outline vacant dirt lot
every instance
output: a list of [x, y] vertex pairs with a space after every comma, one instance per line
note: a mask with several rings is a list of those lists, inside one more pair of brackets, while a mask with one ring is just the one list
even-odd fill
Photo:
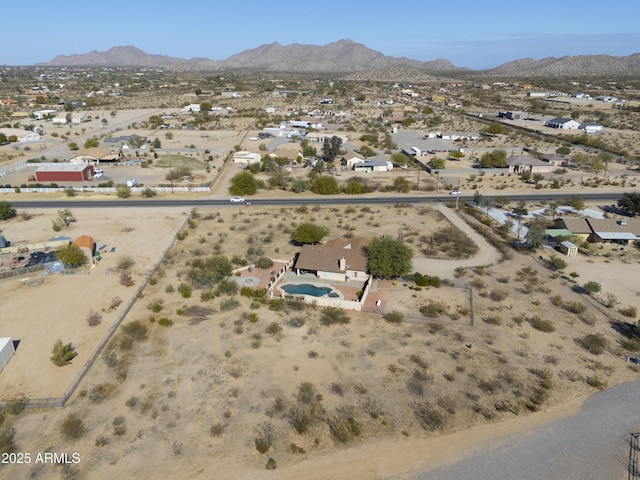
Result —
[[[623, 338], [612, 329], [609, 318], [624, 321], [613, 309], [598, 308], [575, 290], [571, 278], [549, 271], [531, 254], [512, 253], [512, 258], [496, 265], [462, 271], [460, 279], [473, 287], [473, 312], [463, 289], [451, 286], [417, 287], [408, 280], [389, 287], [390, 308], [405, 315], [401, 323], [386, 322], [379, 315], [348, 312], [349, 323], [326, 325], [325, 310], [208, 289], [187, 289], [190, 261], [222, 255], [254, 260], [261, 256], [287, 260], [296, 250], [289, 240], [293, 225], [305, 221], [327, 224], [330, 238], [345, 235], [398, 235], [400, 230], [417, 257], [430, 250], [431, 238], [449, 222], [429, 207], [251, 208], [231, 206], [223, 209], [202, 209], [135, 306], [122, 329], [80, 387], [81, 391], [65, 410], [45, 413], [26, 413], [6, 420], [16, 428], [15, 444], [23, 451], [79, 451], [82, 461], [73, 466], [5, 466], [6, 474], [18, 478], [49, 478], [53, 475], [95, 479], [121, 477], [263, 478], [267, 464], [278, 469], [277, 478], [335, 478], [369, 479], [406, 472], [430, 459], [424, 456], [435, 436], [481, 424], [508, 421], [513, 430], [531, 425], [530, 413], [552, 407], [549, 415], [562, 415], [575, 409], [575, 400], [606, 386], [636, 377], [624, 361]], [[134, 255], [139, 270], [153, 263], [152, 244], [160, 251], [184, 217], [180, 211], [149, 213], [150, 226], [133, 211], [123, 219], [111, 216], [96, 242], [118, 247], [95, 268], [105, 270], [120, 252]], [[82, 289], [81, 304], [57, 313], [55, 319], [74, 318], [64, 340], [79, 341], [71, 333], [91, 331], [83, 320], [89, 309], [104, 305], [116, 293], [124, 298], [128, 290], [119, 286], [116, 277], [91, 273], [86, 279], [102, 278], [100, 285]], [[580, 269], [579, 284], [599, 277], [600, 268], [624, 272], [627, 265], [615, 258], [589, 260], [581, 257], [568, 260], [567, 272]], [[6, 297], [16, 315], [32, 291], [42, 290], [42, 296], [72, 298], [62, 276], [39, 287], [15, 287], [16, 295]], [[458, 453], [456, 436], [441, 436], [437, 450], [449, 458]], [[20, 348], [0, 378], [3, 386], [13, 370], [25, 368], [20, 359], [26, 352]], [[603, 334], [602, 353], [591, 353], [580, 345], [591, 345], [588, 335]], [[71, 414], [79, 415], [84, 427], [73, 433], [60, 423]], [[47, 362], [52, 337], [38, 349], [43, 369], [57, 370]], [[627, 286], [615, 287], [603, 279], [603, 291], [620, 291]], [[91, 224], [79, 215], [74, 231]], [[40, 304], [40, 319], [49, 311]], [[138, 320], [135, 329], [125, 324]]]

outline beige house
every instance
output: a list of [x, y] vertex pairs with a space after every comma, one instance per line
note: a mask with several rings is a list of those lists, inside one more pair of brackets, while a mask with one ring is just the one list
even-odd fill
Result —
[[297, 273], [313, 273], [320, 279], [339, 281], [347, 281], [352, 280], [364, 281], [368, 278], [367, 269], [368, 258], [365, 250], [369, 240], [363, 236], [351, 239], [344, 239], [340, 238], [331, 240], [324, 244], [304, 245], [292, 269]]
[[528, 172], [533, 173], [552, 173], [556, 167], [548, 162], [542, 161], [528, 155], [520, 155], [514, 156], [507, 157], [506, 162], [510, 173], [515, 173], [520, 174]]
[[233, 162], [241, 164], [250, 165], [262, 162], [262, 155], [258, 153], [254, 153], [246, 151], [239, 151], [234, 153]]
[[119, 160], [119, 152], [112, 149], [108, 149], [96, 147], [76, 152], [70, 160], [70, 164], [100, 164], [100, 162], [114, 162]]
[[602, 243], [606, 242], [611, 243], [626, 244], [633, 243], [640, 240], [640, 219], [632, 218], [609, 219], [599, 218], [581, 217], [583, 218], [561, 218], [556, 220], [556, 227], [561, 228], [565, 228], [578, 238], [579, 242]]

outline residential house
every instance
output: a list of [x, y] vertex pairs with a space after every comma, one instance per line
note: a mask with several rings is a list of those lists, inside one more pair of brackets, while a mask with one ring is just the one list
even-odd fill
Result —
[[112, 149], [108, 149], [96, 147], [76, 152], [70, 160], [70, 164], [89, 164], [93, 165], [103, 163], [110, 163], [117, 162], [120, 157], [119, 152]]
[[579, 129], [581, 124], [581, 123], [575, 120], [567, 118], [560, 117], [556, 117], [552, 119], [545, 122], [545, 126], [553, 128], [562, 129]]
[[367, 159], [367, 160], [353, 164], [353, 170], [356, 171], [363, 172], [386, 171], [393, 171], [393, 163], [389, 161], [379, 160], [371, 160]]
[[556, 167], [548, 162], [543, 161], [528, 155], [519, 155], [517, 156], [511, 156], [506, 158], [506, 162], [510, 173], [515, 173], [520, 174], [528, 172], [533, 173], [548, 173], [553, 172]]
[[366, 250], [369, 240], [363, 236], [350, 239], [337, 238], [329, 241], [324, 244], [304, 245], [301, 250], [295, 262], [293, 269], [297, 274], [304, 273], [312, 273], [321, 279], [340, 281], [358, 280], [363, 281], [368, 278], [367, 269], [368, 258]]
[[9, 139], [15, 136], [18, 142], [26, 142], [37, 141], [41, 138], [38, 133], [33, 131], [15, 128], [0, 128], [0, 133], [2, 133]]
[[254, 153], [246, 151], [239, 151], [234, 153], [233, 160], [234, 163], [249, 165], [252, 165], [256, 163], [260, 163], [262, 160], [262, 155], [258, 153]]
[[640, 240], [640, 219], [632, 218], [609, 219], [601, 218], [581, 217], [583, 218], [561, 218], [556, 220], [556, 226], [560, 228], [565, 228], [569, 230], [582, 242], [586, 241], [590, 243], [609, 243], [626, 244], [633, 243]]
[[560, 155], [554, 154], [548, 154], [544, 156], [542, 160], [546, 162], [555, 167], [559, 167], [566, 163], [567, 161], [566, 157]]

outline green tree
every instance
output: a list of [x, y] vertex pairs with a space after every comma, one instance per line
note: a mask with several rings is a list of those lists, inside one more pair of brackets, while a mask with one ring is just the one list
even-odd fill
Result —
[[437, 157], [435, 157], [429, 162], [432, 167], [437, 170], [441, 170], [446, 169], [446, 163], [445, 159]]
[[336, 136], [332, 136], [331, 138], [325, 138], [323, 143], [322, 152], [323, 158], [329, 161], [334, 161], [337, 156], [340, 152], [342, 145], [342, 139]]
[[517, 205], [512, 208], [513, 215], [514, 214], [518, 216], [525, 216], [528, 214], [528, 210], [526, 207], [526, 203], [522, 200], [520, 201], [519, 201]]
[[12, 206], [10, 202], [6, 201], [0, 201], [0, 220], [6, 220], [12, 218], [16, 216], [16, 211]]
[[593, 281], [590, 281], [585, 283], [582, 287], [587, 293], [592, 294], [600, 293], [601, 291], [601, 284], [597, 282]]
[[504, 134], [506, 130], [505, 126], [498, 122], [493, 122], [485, 129], [486, 133], [493, 135], [500, 134]]
[[71, 142], [67, 145], [69, 149], [69, 150], [74, 151], [79, 150], [79, 147], [77, 143], [75, 142]]
[[88, 261], [87, 257], [80, 247], [74, 244], [69, 244], [62, 247], [57, 250], [55, 255], [57, 259], [61, 261], [65, 266], [73, 268], [79, 267], [85, 265]]
[[584, 209], [585, 208], [585, 204], [584, 200], [580, 197], [574, 195], [567, 199], [566, 204], [576, 210], [580, 211]]
[[482, 167], [489, 168], [503, 168], [507, 166], [506, 160], [507, 156], [507, 152], [501, 149], [497, 149], [490, 152], [486, 152], [481, 158], [480, 162]]
[[301, 193], [306, 191], [309, 189], [309, 185], [307, 181], [303, 179], [295, 179], [291, 185], [291, 190], [295, 193]]
[[567, 155], [571, 153], [571, 148], [567, 146], [562, 146], [555, 150], [558, 155]]
[[84, 144], [84, 148], [86, 149], [98, 147], [99, 145], [99, 141], [97, 138], [93, 137], [88, 139], [87, 139]]
[[454, 159], [459, 160], [465, 157], [465, 155], [462, 151], [458, 150], [454, 150], [453, 152], [450, 152], [449, 156]]
[[233, 268], [231, 261], [226, 256], [217, 256], [204, 259], [200, 258], [194, 259], [191, 263], [191, 268], [187, 273], [187, 277], [195, 288], [211, 287], [225, 278], [231, 275]]
[[63, 344], [62, 339], [57, 339], [52, 349], [52, 354], [50, 358], [52, 362], [57, 366], [64, 366], [70, 363], [77, 355], [75, 349], [71, 343]]
[[300, 142], [301, 149], [302, 147], [302, 152], [303, 156], [308, 157], [317, 157], [317, 149], [313, 146], [311, 146], [309, 140], [305, 139]]
[[157, 136], [153, 141], [152, 143], [152, 147], [155, 149], [161, 148], [162, 145], [161, 142]]
[[544, 246], [546, 242], [546, 222], [543, 217], [538, 217], [529, 225], [527, 233], [525, 237], [530, 246], [535, 250]]
[[325, 195], [337, 194], [340, 193], [340, 188], [336, 180], [333, 176], [318, 176], [313, 182], [311, 190], [315, 193]]
[[257, 192], [258, 184], [253, 174], [249, 171], [245, 171], [235, 175], [230, 182], [230, 186], [229, 190], [232, 195], [253, 195]]
[[401, 152], [398, 152], [391, 154], [390, 159], [393, 164], [399, 166], [399, 167], [408, 166], [412, 165], [415, 161], [415, 159]]
[[370, 274], [376, 276], [384, 278], [394, 278], [405, 274], [411, 271], [413, 251], [401, 241], [385, 235], [385, 236], [373, 238], [367, 249], [368, 261], [368, 269]]
[[393, 186], [395, 190], [401, 193], [407, 193], [410, 191], [411, 187], [409, 181], [403, 176], [398, 176], [400, 177], [395, 178], [393, 182]]
[[634, 216], [640, 212], [640, 193], [635, 192], [627, 193], [622, 194], [622, 198], [619, 199], [617, 203], [618, 207], [623, 208]]
[[73, 223], [77, 221], [75, 217], [70, 209], [64, 209], [58, 211], [56, 221], [62, 226], [67, 228]]
[[329, 232], [328, 228], [324, 226], [306, 222], [297, 226], [291, 235], [292, 241], [293, 241], [299, 244], [315, 244], [321, 241]]

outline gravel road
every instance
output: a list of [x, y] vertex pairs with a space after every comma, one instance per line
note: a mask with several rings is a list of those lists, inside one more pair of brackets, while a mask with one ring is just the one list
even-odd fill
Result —
[[620, 480], [628, 478], [627, 470], [630, 432], [638, 431], [640, 419], [640, 380], [616, 386], [593, 396], [585, 402], [581, 413], [519, 434], [503, 437], [471, 453], [464, 459], [454, 464], [439, 467], [410, 478], [414, 480], [467, 480], [538, 480], [543, 479]]

